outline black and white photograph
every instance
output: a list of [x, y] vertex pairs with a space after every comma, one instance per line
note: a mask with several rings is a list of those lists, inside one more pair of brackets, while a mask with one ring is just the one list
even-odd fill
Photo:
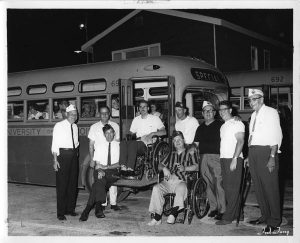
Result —
[[122, 240], [209, 240], [208, 242], [251, 240], [298, 242], [296, 209], [298, 180], [297, 149], [299, 142], [299, 129], [295, 125], [299, 115], [299, 41], [297, 28], [300, 2], [252, 1], [235, 3], [223, 1], [208, 2], [202, 1], [109, 1], [105, 3], [76, 1], [57, 2], [53, 1], [14, 2], [4, 1], [1, 6], [2, 58], [1, 71], [3, 83], [1, 106], [7, 110], [7, 117], [2, 119], [2, 177], [3, 201], [1, 238], [8, 242], [21, 242], [24, 236], [38, 236], [39, 241], [46, 240], [57, 241], [62, 236], [89, 236], [93, 240], [117, 241]]

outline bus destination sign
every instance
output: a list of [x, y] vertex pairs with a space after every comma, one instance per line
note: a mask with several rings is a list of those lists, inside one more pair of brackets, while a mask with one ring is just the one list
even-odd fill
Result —
[[197, 68], [191, 68], [191, 73], [194, 79], [198, 80], [207, 81], [215, 82], [224, 83], [224, 81], [222, 77], [218, 74], [208, 70], [205, 70]]

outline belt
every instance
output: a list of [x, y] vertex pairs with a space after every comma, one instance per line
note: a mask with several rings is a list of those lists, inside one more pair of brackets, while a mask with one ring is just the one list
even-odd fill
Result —
[[72, 149], [74, 148], [60, 148], [61, 150], [70, 151], [78, 149], [76, 148]]

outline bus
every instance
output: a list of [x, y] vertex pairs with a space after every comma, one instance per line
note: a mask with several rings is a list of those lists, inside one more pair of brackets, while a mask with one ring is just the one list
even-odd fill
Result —
[[79, 187], [83, 187], [85, 182], [84, 176], [89, 164], [88, 140], [87, 136], [90, 126], [99, 121], [99, 107], [106, 105], [111, 109], [111, 120], [120, 124], [120, 140], [125, 139], [132, 121], [137, 112], [137, 102], [142, 99], [157, 102], [169, 137], [172, 133], [176, 121], [175, 110], [175, 103], [179, 101], [184, 102], [189, 109], [189, 113], [198, 119], [202, 118], [201, 113], [203, 100], [207, 100], [215, 104], [228, 98], [228, 83], [224, 74], [213, 66], [203, 61], [185, 57], [165, 56], [160, 56], [118, 61], [114, 61], [62, 67], [12, 73], [8, 74], [8, 170], [8, 182], [14, 182], [55, 186], [55, 173], [52, 166], [53, 160], [51, 152], [52, 132], [55, 123], [64, 119], [64, 110], [67, 105], [74, 104], [78, 110], [78, 121], [80, 148], [80, 177], [78, 183]]
[[230, 89], [230, 99], [239, 114], [243, 120], [248, 121], [253, 110], [251, 108], [248, 102], [248, 92], [249, 88], [256, 88], [261, 89], [264, 93], [264, 102], [268, 105], [276, 109], [283, 115], [288, 116], [287, 112], [288, 113], [292, 114], [293, 98], [293, 74], [292, 70], [273, 70], [250, 71], [246, 72], [237, 72], [225, 73], [229, 83]]

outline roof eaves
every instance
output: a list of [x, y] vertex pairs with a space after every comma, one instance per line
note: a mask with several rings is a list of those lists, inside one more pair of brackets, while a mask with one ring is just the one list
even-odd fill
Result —
[[130, 13], [105, 30], [81, 46], [81, 50], [84, 51], [88, 52], [91, 46], [99, 40], [117, 28], [125, 22], [143, 10], [139, 9], [136, 9], [138, 10], [135, 10]]

